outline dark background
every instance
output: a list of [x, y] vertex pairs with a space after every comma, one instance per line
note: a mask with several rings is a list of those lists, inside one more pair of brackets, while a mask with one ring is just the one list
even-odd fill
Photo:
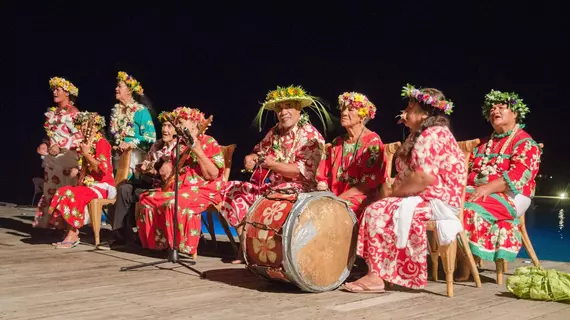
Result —
[[[336, 97], [344, 91], [360, 91], [378, 106], [377, 117], [368, 126], [379, 133], [385, 142], [402, 140], [403, 131], [394, 118], [405, 105], [399, 93], [405, 83], [441, 89], [457, 106], [452, 116], [454, 133], [459, 141], [489, 135], [492, 129], [480, 114], [484, 94], [493, 89], [518, 92], [530, 107], [527, 131], [546, 146], [541, 171], [565, 184], [570, 144], [566, 136], [568, 126], [570, 51], [566, 46], [570, 38], [567, 12], [561, 4], [547, 2], [463, 1], [450, 2], [406, 1], [402, 0], [366, 5], [352, 2], [312, 4], [306, 2], [212, 3], [208, 4], [157, 4], [137, 2], [92, 5], [61, 1], [31, 2], [3, 2], [0, 6], [0, 68], [2, 147], [1, 201], [28, 203], [33, 190], [31, 177], [41, 176], [40, 159], [34, 150], [43, 137], [44, 111], [53, 104], [47, 81], [54, 76], [64, 76], [79, 88], [78, 109], [100, 112], [108, 119], [114, 100], [117, 71], [124, 70], [139, 80], [158, 111], [172, 109], [180, 105], [196, 107], [215, 117], [209, 132], [222, 144], [237, 143], [232, 179], [246, 178], [239, 173], [243, 157], [263, 135], [250, 125], [267, 91], [278, 85], [301, 84], [312, 94], [329, 101], [336, 116]], [[328, 134], [329, 141], [339, 131]]]

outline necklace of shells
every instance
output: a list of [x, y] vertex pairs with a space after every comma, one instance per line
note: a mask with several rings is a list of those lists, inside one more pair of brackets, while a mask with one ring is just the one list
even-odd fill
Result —
[[493, 175], [497, 173], [499, 169], [497, 164], [503, 163], [503, 156], [506, 149], [510, 144], [519, 129], [519, 124], [517, 124], [509, 135], [508, 140], [504, 143], [499, 152], [496, 160], [492, 166], [488, 164], [490, 160], [490, 155], [493, 145], [493, 141], [495, 137], [498, 137], [494, 131], [486, 145], [486, 150], [482, 162], [480, 174], [482, 176], [486, 176]]

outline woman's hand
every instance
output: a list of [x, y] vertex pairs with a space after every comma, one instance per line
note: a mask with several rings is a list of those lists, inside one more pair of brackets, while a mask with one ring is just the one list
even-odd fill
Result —
[[326, 182], [322, 181], [318, 182], [317, 186], [317, 190], [320, 191], [325, 191], [329, 190], [328, 185]]
[[161, 167], [159, 171], [159, 173], [161, 177], [162, 180], [165, 181], [171, 176], [173, 169], [172, 163], [170, 162], [165, 162]]
[[48, 155], [48, 147], [46, 143], [41, 143], [37, 148], [37, 153], [43, 156]]
[[479, 200], [481, 197], [484, 202], [488, 196], [492, 193], [492, 191], [489, 185], [485, 184], [478, 187], [477, 187], [468, 200], [469, 201], [473, 202]]
[[79, 172], [78, 168], [72, 168], [70, 173], [70, 177], [73, 178], [77, 177], [77, 176]]
[[261, 166], [267, 169], [271, 169], [277, 162], [275, 161], [275, 157], [271, 155], [268, 155], [264, 157], [262, 163], [261, 161]]
[[255, 154], [249, 154], [251, 155], [247, 155], [244, 160], [244, 165], [245, 169], [249, 170], [253, 170], [257, 162], [258, 158], [259, 157]]
[[132, 145], [124, 141], [121, 141], [118, 147], [121, 152], [123, 152], [127, 150], [131, 149]]
[[60, 149], [58, 145], [56, 144], [55, 144], [51, 146], [49, 150], [49, 154], [53, 156], [57, 156], [60, 152]]
[[91, 150], [90, 146], [85, 143], [80, 143], [80, 149], [82, 154], [85, 155], [90, 154]]

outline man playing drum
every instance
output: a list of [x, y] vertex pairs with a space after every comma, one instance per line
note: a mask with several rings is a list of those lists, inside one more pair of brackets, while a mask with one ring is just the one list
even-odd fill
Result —
[[[228, 182], [224, 191], [221, 209], [222, 214], [230, 224], [237, 227], [238, 234], [242, 234], [244, 218], [248, 210], [255, 200], [269, 190], [295, 189], [299, 192], [313, 191], [315, 187], [315, 175], [323, 154], [324, 146], [324, 139], [318, 131], [309, 121], [309, 116], [301, 111], [308, 106], [318, 113], [326, 128], [326, 123], [330, 123], [330, 118], [326, 109], [316, 98], [310, 95], [300, 86], [279, 87], [269, 92], [257, 115], [256, 120], [261, 130], [261, 123], [263, 112], [269, 110], [277, 112], [278, 124], [273, 127], [251, 153], [245, 157], [244, 164], [247, 171], [254, 171], [249, 182], [235, 181]], [[233, 263], [242, 263], [241, 252]]]

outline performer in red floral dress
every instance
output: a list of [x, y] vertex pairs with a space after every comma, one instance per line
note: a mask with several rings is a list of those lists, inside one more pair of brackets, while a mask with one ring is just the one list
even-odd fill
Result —
[[378, 134], [369, 130], [365, 125], [371, 119], [375, 118], [376, 108], [365, 95], [354, 92], [347, 92], [339, 96], [339, 108], [341, 112], [341, 124], [347, 131], [347, 135], [337, 137], [333, 141], [331, 147], [327, 150], [325, 158], [320, 164], [317, 177], [317, 191], [329, 190], [341, 198], [350, 201], [352, 209], [359, 218], [366, 205], [365, 200], [376, 196], [378, 189], [386, 180], [384, 152], [384, 146]]
[[[308, 115], [302, 112], [302, 108], [309, 107], [315, 110], [330, 124], [330, 118], [325, 108], [316, 98], [309, 95], [300, 86], [291, 86], [284, 88], [278, 87], [267, 94], [266, 100], [261, 107], [256, 118], [261, 125], [262, 114], [266, 110], [276, 111], [279, 123], [273, 127], [259, 144], [255, 146], [251, 154], [245, 156], [244, 165], [247, 170], [254, 170], [250, 182], [234, 181], [228, 182], [224, 192], [221, 213], [231, 225], [236, 226], [239, 235], [243, 229], [241, 224], [249, 208], [258, 197], [262, 195], [270, 189], [274, 190], [294, 188], [301, 192], [314, 190], [315, 184], [316, 172], [324, 150], [324, 139], [318, 131], [309, 121]], [[242, 263], [241, 257], [233, 263]]]
[[96, 113], [82, 112], [77, 115], [76, 124], [85, 135], [91, 129], [87, 128], [90, 119], [94, 119], [94, 134], [90, 135], [89, 141], [80, 143], [80, 151], [82, 158], [82, 165], [85, 169], [85, 174], [80, 186], [65, 186], [58, 189], [51, 202], [48, 211], [50, 215], [50, 223], [57, 226], [65, 227], [67, 231], [65, 239], [61, 242], [56, 243], [56, 248], [68, 249], [76, 246], [80, 242], [78, 229], [90, 221], [87, 209], [88, 203], [94, 199], [115, 198], [116, 191], [112, 174], [111, 155], [111, 147], [109, 143], [101, 134], [101, 130], [105, 125], [105, 119]]
[[49, 204], [57, 189], [63, 186], [69, 185], [73, 186], [77, 184], [77, 175], [79, 165], [77, 151], [79, 144], [83, 138], [80, 130], [75, 127], [75, 121], [79, 111], [74, 105], [76, 99], [78, 95], [78, 88], [64, 78], [55, 77], [50, 79], [49, 84], [53, 94], [53, 99], [57, 106], [51, 108], [45, 113], [46, 119], [44, 126], [48, 139], [37, 148], [37, 152], [42, 156], [44, 164], [44, 179], [43, 194], [38, 204], [38, 209], [33, 224], [34, 227], [44, 228], [51, 227], [48, 222], [49, 218], [47, 212]]
[[460, 207], [466, 172], [464, 155], [449, 128], [449, 121], [445, 114], [450, 114], [453, 106], [439, 90], [428, 88], [418, 90], [408, 84], [403, 90], [403, 96], [409, 97], [409, 103], [402, 115], [402, 122], [411, 129], [411, 133], [397, 152], [396, 165], [398, 172], [391, 196], [377, 201], [365, 209], [361, 222], [357, 247], [357, 253], [365, 259], [369, 268], [368, 274], [354, 282], [345, 284], [344, 289], [351, 292], [384, 292], [384, 281], [410, 288], [424, 288], [427, 282], [427, 239], [425, 221], [430, 220], [452, 222], [451, 227], [443, 227], [446, 238], [453, 240], [461, 229], [461, 224], [457, 216]]
[[[201, 224], [201, 213], [211, 204], [221, 202], [221, 192], [223, 181], [223, 173], [225, 168], [223, 154], [221, 148], [215, 139], [202, 133], [207, 127], [203, 113], [198, 110], [185, 107], [178, 107], [172, 114], [177, 120], [177, 126], [188, 128], [194, 139], [194, 145], [188, 146], [181, 143], [180, 155], [184, 153], [186, 149], [190, 148], [191, 155], [180, 172], [179, 185], [178, 212], [177, 216], [178, 228], [176, 243], [173, 242], [174, 186], [166, 192], [159, 189], [153, 189], [141, 194], [140, 199], [141, 210], [137, 218], [138, 234], [144, 248], [161, 250], [170, 248], [177, 244], [179, 251], [188, 254], [192, 254], [196, 252], [200, 236]], [[173, 164], [175, 155], [173, 152], [172, 160], [164, 163], [158, 171], [165, 182], [173, 171]]]
[[[522, 246], [519, 219], [528, 208], [536, 188], [535, 178], [539, 170], [542, 151], [536, 141], [525, 131], [522, 122], [530, 110], [517, 94], [492, 90], [485, 98], [483, 109], [483, 115], [491, 124], [494, 130], [490, 138], [486, 139], [474, 150], [470, 160], [470, 169], [464, 214], [464, 224], [472, 253], [485, 260], [495, 261], [500, 259], [511, 261], [515, 259]], [[460, 280], [466, 279], [469, 275], [469, 265], [462, 264]]]

